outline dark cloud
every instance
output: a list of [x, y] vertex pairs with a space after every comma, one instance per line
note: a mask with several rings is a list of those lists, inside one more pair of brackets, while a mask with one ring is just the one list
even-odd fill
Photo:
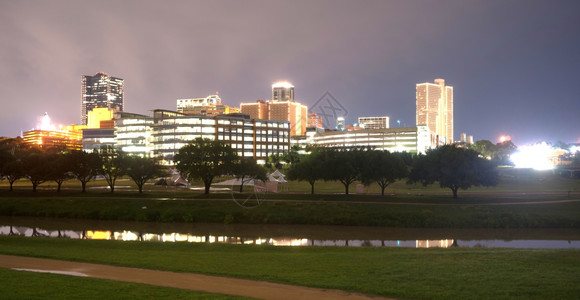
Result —
[[530, 0], [442, 1], [188, 1], [4, 1], [0, 2], [0, 97], [3, 108], [0, 112], [0, 135], [14, 136], [35, 126], [39, 116], [46, 111], [59, 123], [77, 123], [80, 119], [80, 77], [102, 71], [126, 79], [126, 110], [143, 114], [155, 108], [175, 109], [175, 99], [204, 96], [219, 90], [225, 103], [232, 105], [269, 97], [271, 83], [283, 78], [294, 83], [297, 98], [310, 106], [326, 91], [330, 91], [348, 110], [347, 121], [354, 122], [358, 116], [389, 115], [393, 126], [397, 119], [409, 126], [415, 123], [415, 84], [443, 77], [455, 90], [455, 131], [474, 135], [476, 139], [494, 139], [501, 133], [509, 134], [520, 144], [544, 139], [553, 141], [580, 142], [580, 101], [576, 86], [580, 64], [580, 22], [576, 16], [579, 6], [576, 1], [547, 2]]

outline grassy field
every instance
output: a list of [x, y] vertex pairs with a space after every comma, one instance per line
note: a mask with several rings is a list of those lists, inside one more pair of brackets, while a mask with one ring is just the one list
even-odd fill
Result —
[[[402, 249], [398, 248], [298, 247], [246, 246], [218, 244], [163, 243], [101, 241], [10, 237], [0, 237], [0, 253], [16, 255], [32, 256], [183, 272], [191, 272], [261, 280], [324, 288], [332, 288], [407, 299], [576, 299], [580, 294], [580, 250], [516, 249]], [[58, 280], [57, 276], [32, 274], [26, 275], [41, 280]], [[35, 280], [22, 280], [15, 284], [22, 288], [35, 286]], [[111, 289], [99, 289], [94, 290], [94, 294], [110, 295]], [[133, 294], [132, 287], [118, 287], [124, 292]], [[1, 278], [12, 276], [12, 272], [0, 273]], [[6, 284], [5, 280], [0, 280], [0, 285]], [[166, 293], [162, 289], [156, 293]]]
[[[424, 228], [580, 228], [580, 201], [562, 203], [554, 200], [573, 199], [566, 196], [556, 195], [520, 195], [501, 198], [477, 194], [473, 194], [458, 200], [439, 195], [429, 196], [401, 195], [385, 197], [366, 195], [351, 196], [339, 195], [294, 195], [290, 194], [276, 195], [259, 206], [250, 209], [241, 207], [226, 194], [214, 195], [209, 199], [200, 193], [188, 198], [182, 194], [175, 200], [167, 200], [167, 194], [164, 199], [152, 194], [135, 196], [131, 193], [90, 193], [83, 195], [77, 192], [63, 193], [46, 192], [33, 195], [29, 192], [0, 192], [0, 215], [9, 216], [24, 216], [154, 222], [176, 222], [266, 224], [352, 225], [359, 226], [403, 227]], [[518, 205], [517, 202], [538, 201], [543, 204], [528, 205]], [[506, 202], [517, 203], [508, 205], [498, 205]]]

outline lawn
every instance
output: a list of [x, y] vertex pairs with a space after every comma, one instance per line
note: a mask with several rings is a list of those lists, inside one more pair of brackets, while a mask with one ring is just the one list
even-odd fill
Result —
[[[372, 195], [347, 196], [343, 195], [320, 195], [286, 194], [274, 195], [260, 205], [250, 209], [241, 207], [231, 199], [231, 195], [211, 195], [209, 200], [205, 195], [196, 193], [189, 198], [181, 193], [178, 198], [158, 197], [164, 194], [153, 195], [149, 194], [136, 196], [131, 193], [89, 193], [82, 195], [78, 192], [44, 192], [31, 195], [32, 192], [12, 192], [2, 191], [0, 199], [0, 215], [9, 216], [24, 216], [152, 222], [267, 224], [345, 225], [358, 226], [404, 227], [419, 228], [580, 228], [580, 201], [560, 203], [554, 200], [575, 200], [564, 195], [522, 195], [500, 198], [493, 196], [477, 194], [467, 195], [459, 200], [439, 195], [426, 196], [402, 195], [383, 197]], [[517, 203], [527, 201], [539, 201], [534, 205]], [[503, 205], [507, 202], [516, 204]]]
[[324, 288], [340, 289], [398, 298], [415, 299], [571, 299], [580, 296], [580, 250], [518, 249], [409, 249], [362, 247], [358, 248], [342, 247], [283, 247], [215, 244], [124, 242], [10, 237], [0, 237], [0, 253], [6, 254], [32, 256], [183, 272], [191, 272], [268, 281]]

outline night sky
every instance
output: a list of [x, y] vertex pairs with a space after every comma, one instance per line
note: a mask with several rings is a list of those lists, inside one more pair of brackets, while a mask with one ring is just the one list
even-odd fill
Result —
[[102, 72], [125, 79], [125, 111], [146, 114], [155, 108], [176, 110], [176, 99], [203, 97], [218, 91], [224, 104], [237, 106], [241, 103], [270, 98], [272, 83], [286, 79], [295, 85], [296, 100], [312, 107], [328, 91], [343, 108], [347, 123], [354, 123], [359, 116], [390, 116], [392, 126], [415, 126], [415, 84], [442, 78], [454, 88], [455, 140], [463, 131], [477, 140], [487, 139], [496, 142], [500, 135], [510, 135], [517, 146], [542, 141], [580, 143], [580, 1], [489, 0], [427, 1], [141, 1], [20, 1], [0, 0], [0, 136], [14, 137], [37, 126], [42, 115], [47, 111], [56, 124], [80, 123], [81, 76]]

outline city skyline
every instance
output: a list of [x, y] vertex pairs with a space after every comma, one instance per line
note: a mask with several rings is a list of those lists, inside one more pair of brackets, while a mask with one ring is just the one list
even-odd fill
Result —
[[[580, 93], [576, 92], [577, 71], [580, 67], [580, 22], [576, 16], [580, 4], [574, 1], [443, 1], [434, 6], [427, 1], [366, 1], [358, 2], [334, 1], [280, 2], [205, 2], [175, 1], [163, 6], [147, 1], [124, 1], [109, 5], [85, 7], [91, 3], [58, 0], [49, 2], [0, 2], [0, 32], [3, 37], [0, 48], [1, 78], [0, 92], [3, 108], [0, 114], [0, 136], [15, 136], [36, 126], [44, 112], [48, 112], [54, 121], [64, 125], [78, 123], [80, 106], [79, 75], [103, 72], [125, 79], [125, 111], [145, 114], [154, 109], [175, 109], [175, 100], [210, 95], [218, 91], [225, 104], [234, 106], [270, 97], [272, 83], [285, 79], [299, 88], [296, 98], [311, 109], [327, 91], [344, 107], [348, 125], [363, 116], [389, 116], [391, 121], [402, 126], [415, 126], [415, 84], [441, 78], [454, 88], [454, 122], [455, 140], [463, 131], [477, 140], [486, 139], [496, 142], [500, 135], [509, 135], [519, 145], [542, 141], [580, 143], [580, 121], [577, 115], [580, 110]], [[269, 14], [273, 11], [288, 11], [282, 16]], [[188, 17], [195, 10], [197, 18]]]

